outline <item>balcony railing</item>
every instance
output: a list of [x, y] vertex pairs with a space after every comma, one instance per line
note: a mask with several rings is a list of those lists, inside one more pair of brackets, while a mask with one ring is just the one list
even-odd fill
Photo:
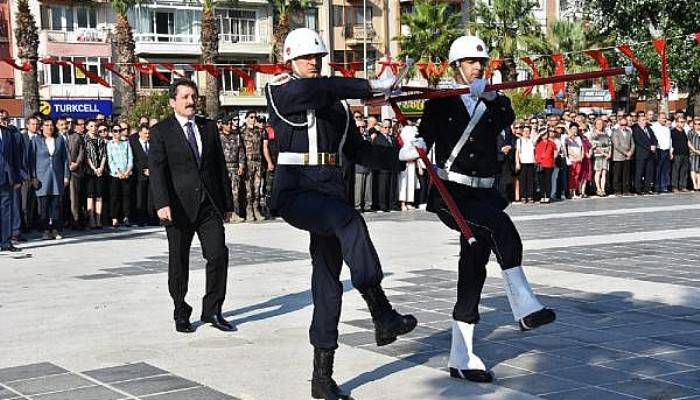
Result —
[[47, 38], [49, 42], [64, 43], [106, 43], [109, 36], [109, 31], [105, 29], [85, 28], [80, 28], [75, 31], [58, 31], [50, 30], [46, 32]]
[[176, 43], [195, 44], [200, 42], [200, 35], [171, 34], [149, 33], [139, 33], [134, 35], [135, 42], [162, 43]]
[[372, 25], [368, 23], [365, 31], [365, 27], [364, 24], [357, 24], [350, 26], [346, 26], [345, 33], [345, 38], [353, 40], [360, 41], [364, 40], [365, 38], [369, 40], [376, 38], [377, 34]]
[[246, 35], [242, 34], [219, 34], [220, 42], [225, 43], [263, 43], [263, 41], [258, 39], [255, 34], [250, 34]]

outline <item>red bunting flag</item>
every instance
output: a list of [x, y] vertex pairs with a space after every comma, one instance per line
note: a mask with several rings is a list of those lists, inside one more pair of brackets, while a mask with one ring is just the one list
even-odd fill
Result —
[[240, 77], [243, 81], [244, 87], [243, 91], [249, 94], [255, 93], [255, 79], [249, 74], [245, 71], [239, 68], [231, 66], [227, 66], [227, 70], [231, 71], [234, 75]]
[[46, 57], [41, 59], [40, 58], [39, 62], [49, 65], [69, 66], [71, 65], [69, 61], [55, 59], [51, 57]]
[[[588, 50], [584, 52], [595, 60], [602, 69], [608, 69], [609, 67], [608, 61], [606, 57], [601, 50]], [[615, 100], [616, 96], [615, 91], [615, 85], [613, 76], [607, 77], [608, 86], [608, 90], [611, 96], [611, 100]]]
[[251, 64], [247, 66], [255, 71], [259, 73], [276, 75], [282, 73], [290, 71], [290, 68], [285, 64]]
[[0, 60], [1, 62], [5, 62], [6, 63], [15, 69], [19, 70], [23, 72], [28, 72], [32, 70], [32, 68], [31, 63], [27, 62], [26, 62], [21, 65], [17, 64], [12, 58], [5, 58]]
[[[553, 54], [551, 57], [555, 65], [554, 75], [557, 76], [565, 75], [565, 69], [564, 58], [563, 54], [559, 53], [560, 54]], [[564, 98], [566, 95], [566, 87], [564, 82], [559, 83], [552, 84], [552, 89], [555, 97]]]
[[397, 75], [399, 71], [399, 63], [392, 61], [392, 57], [387, 57], [385, 58], [387, 59], [378, 61], [378, 62], [381, 66], [377, 74], [377, 77], [381, 77], [383, 73], [387, 67], [390, 68], [391, 71], [393, 75]]
[[493, 59], [491, 60], [490, 60], [487, 66], [485, 73], [484, 72], [485, 79], [490, 79], [494, 70], [498, 70], [501, 66], [503, 64], [503, 60], [501, 59]]
[[653, 41], [654, 47], [661, 59], [661, 77], [662, 89], [664, 97], [666, 97], [671, 88], [671, 85], [669, 77], [667, 58], [666, 51], [666, 39], [662, 38], [658, 38]]
[[101, 76], [85, 67], [84, 63], [79, 61], [72, 61], [72, 64], [79, 70], [88, 78], [107, 88], [111, 88], [111, 85], [104, 79]]
[[221, 72], [215, 65], [211, 64], [205, 64], [195, 63], [190, 65], [197, 71], [205, 71], [209, 73], [211, 75], [216, 78], [220, 78]]
[[[344, 63], [340, 63], [330, 62], [329, 65], [335, 71], [340, 72], [342, 76], [347, 77], [354, 77], [356, 72], [363, 69], [363, 62], [356, 61], [358, 62]], [[344, 66], [347, 65], [347, 67]]]
[[169, 71], [175, 76], [179, 77], [180, 78], [184, 78], [184, 75], [181, 73], [175, 70], [175, 68], [174, 64], [170, 63], [161, 63], [160, 65], [162, 66]]
[[[526, 56], [521, 58], [521, 60], [531, 67], [532, 71], [532, 79], [539, 79], [539, 76], [540, 77], [538, 68], [534, 61], [528, 56]], [[531, 86], [527, 88], [523, 92], [525, 96], [529, 96], [532, 92], [534, 88], [535, 87]]]
[[694, 34], [694, 38], [697, 43], [700, 44], [700, 32], [698, 32]]
[[105, 62], [103, 64], [105, 68], [121, 79], [129, 85], [132, 86], [134, 85], [134, 77], [132, 76], [126, 76], [117, 71], [115, 67], [115, 64], [110, 62]]
[[647, 67], [637, 58], [635, 54], [631, 48], [629, 44], [622, 44], [616, 48], [627, 57], [628, 57], [637, 71], [638, 75], [639, 85], [644, 86], [648, 82], [649, 72]]

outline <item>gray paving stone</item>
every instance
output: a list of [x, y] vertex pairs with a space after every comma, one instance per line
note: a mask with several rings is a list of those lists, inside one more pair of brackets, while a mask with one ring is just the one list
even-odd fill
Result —
[[644, 339], [629, 339], [621, 341], [613, 342], [601, 344], [602, 347], [609, 348], [616, 350], [625, 351], [635, 353], [642, 355], [652, 355], [685, 349], [685, 347], [666, 343], [661, 343], [654, 340]]
[[410, 362], [416, 364], [438, 369], [444, 370], [447, 375], [447, 366], [449, 357], [449, 353], [444, 351], [434, 351], [432, 352], [426, 352], [408, 355], [401, 358], [404, 361]]
[[700, 367], [700, 349], [696, 349], [692, 350], [684, 350], [654, 355], [653, 358], [655, 358], [693, 366]]
[[365, 345], [372, 344], [376, 342], [375, 337], [373, 333], [369, 331], [361, 331], [340, 335], [339, 338], [339, 342], [351, 346], [360, 346]]
[[[559, 333], [559, 336], [566, 338], [580, 341], [585, 343], [598, 344], [609, 342], [621, 341], [630, 339], [627, 335], [622, 335], [611, 329], [586, 330], [584, 329], [567, 329], [565, 332]], [[558, 323], [558, 325], [562, 325], [565, 323]]]
[[144, 396], [143, 399], [154, 400], [235, 400], [236, 398], [209, 388], [201, 387], [198, 388], [188, 389], [180, 391], [150, 396]]
[[168, 372], [148, 364], [144, 363], [133, 363], [135, 364], [130, 364], [92, 370], [84, 372], [84, 374], [102, 382], [109, 383], [139, 378], [143, 378], [163, 374], [167, 374]]
[[537, 373], [525, 375], [508, 378], [499, 379], [496, 384], [512, 389], [535, 395], [538, 395], [555, 392], [559, 392], [586, 386], [585, 384], [560, 379], [544, 375]]
[[660, 342], [669, 343], [677, 345], [700, 348], [700, 333], [688, 334], [681, 333], [677, 334], [661, 336], [652, 337], [652, 339]]
[[583, 383], [595, 386], [616, 382], [629, 380], [640, 377], [639, 376], [609, 368], [591, 365], [580, 366], [550, 371], [546, 374], [557, 377]]
[[145, 378], [119, 383], [112, 385], [116, 388], [136, 396], [140, 396], [165, 392], [181, 389], [196, 387], [201, 385], [177, 376], [170, 375]]
[[700, 370], [696, 370], [667, 375], [657, 378], [662, 380], [667, 381], [700, 390]]
[[67, 391], [47, 394], [36, 396], [32, 396], [32, 400], [115, 400], [128, 398], [126, 396], [102, 386], [91, 386], [93, 387], [80, 388]]
[[583, 363], [577, 360], [552, 354], [538, 353], [526, 353], [515, 358], [505, 361], [506, 364], [534, 372], [547, 372], [552, 370], [559, 369], [580, 365]]
[[617, 393], [594, 387], [589, 387], [587, 388], [574, 389], [570, 391], [554, 393], [541, 396], [543, 398], [549, 400], [593, 400], [591, 399], [600, 400], [625, 400], [636, 399], [638, 398]]
[[[512, 377], [525, 375], [532, 374], [532, 372], [522, 369], [510, 366], [503, 363], [498, 364], [490, 368], [491, 372], [493, 373], [496, 380]], [[491, 363], [487, 363], [487, 367], [488, 365]]]
[[684, 371], [693, 368], [675, 363], [648, 357], [634, 357], [636, 358], [623, 359], [601, 364], [599, 365], [627, 372], [651, 377]]
[[17, 380], [41, 377], [49, 375], [65, 373], [68, 371], [56, 365], [48, 363], [38, 363], [29, 365], [19, 366], [0, 369], [0, 383], [4, 383]]
[[552, 335], [547, 335], [545, 336], [538, 336], [522, 338], [516, 341], [508, 342], [512, 345], [523, 349], [526, 351], [540, 351], [545, 352], [581, 346], [581, 342]]
[[370, 349], [378, 353], [379, 353], [395, 357], [425, 352], [434, 352], [440, 350], [429, 344], [411, 340], [404, 340], [400, 339], [388, 346], [378, 347], [374, 345], [369, 345]]
[[5, 388], [0, 387], [0, 400], [16, 399], [19, 397], [16, 393]]
[[60, 374], [18, 381], [6, 383], [7, 386], [25, 395], [32, 395], [51, 392], [65, 391], [65, 390], [88, 386], [95, 386], [94, 382], [73, 374]]
[[636, 354], [608, 349], [599, 346], [591, 345], [588, 345], [557, 350], [550, 353], [553, 354], [570, 358], [590, 364], [596, 364], [608, 362], [620, 359], [629, 358], [637, 356]]
[[636, 396], [645, 399], [677, 399], [699, 394], [697, 390], [666, 382], [654, 379], [635, 379], [629, 381], [616, 383], [603, 386], [603, 388], [609, 389], [621, 393]]

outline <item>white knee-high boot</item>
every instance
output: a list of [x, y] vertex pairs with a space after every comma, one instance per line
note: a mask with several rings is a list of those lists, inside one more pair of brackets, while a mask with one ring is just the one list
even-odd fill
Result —
[[541, 310], [545, 308], [543, 304], [539, 301], [533, 292], [521, 266], [502, 270], [505, 290], [508, 298], [515, 321], [519, 321], [523, 318], [533, 313]]
[[473, 353], [473, 336], [475, 325], [459, 321], [453, 321], [451, 348], [450, 355], [448, 363], [448, 367], [460, 370], [480, 370], [485, 371], [486, 367], [481, 359]]

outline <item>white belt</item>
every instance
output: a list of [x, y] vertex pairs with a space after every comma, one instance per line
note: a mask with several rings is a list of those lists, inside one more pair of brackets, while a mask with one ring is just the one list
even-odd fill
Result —
[[278, 165], [316, 165], [339, 166], [338, 153], [324, 153], [320, 152], [314, 157], [307, 153], [281, 152], [278, 156]]
[[495, 178], [491, 177], [477, 177], [465, 175], [450, 171], [449, 172], [439, 168], [437, 170], [438, 175], [441, 179], [465, 185], [469, 187], [480, 188], [492, 188], [495, 182]]

